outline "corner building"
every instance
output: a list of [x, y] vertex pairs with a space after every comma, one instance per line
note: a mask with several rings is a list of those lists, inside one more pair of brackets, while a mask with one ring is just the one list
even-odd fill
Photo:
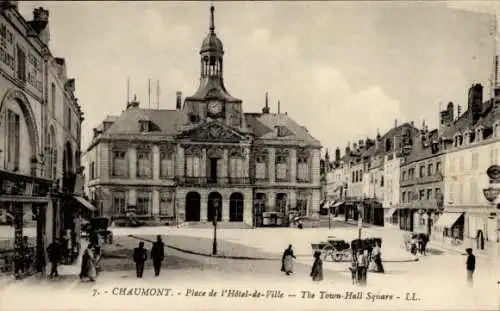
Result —
[[286, 225], [291, 215], [299, 214], [315, 223], [319, 218], [320, 185], [320, 142], [311, 136], [305, 128], [296, 122], [285, 113], [271, 113], [267, 99], [261, 113], [243, 113], [243, 101], [232, 96], [224, 86], [223, 75], [223, 44], [215, 32], [213, 7], [212, 6], [209, 32], [200, 49], [200, 84], [196, 92], [182, 101], [182, 94], [178, 91], [175, 110], [141, 109], [137, 100], [127, 103], [127, 109], [119, 116], [109, 116], [94, 132], [94, 138], [85, 156], [88, 170], [87, 191], [98, 207], [101, 214], [112, 217], [115, 221], [126, 218], [127, 211], [134, 210], [137, 217], [149, 221], [174, 224], [209, 222], [217, 215], [218, 221], [239, 223], [249, 226], [274, 225]]

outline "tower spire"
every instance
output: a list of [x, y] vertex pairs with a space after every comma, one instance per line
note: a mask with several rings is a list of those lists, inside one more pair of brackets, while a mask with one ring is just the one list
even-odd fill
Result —
[[214, 15], [215, 8], [213, 4], [213, 0], [211, 6], [210, 10], [211, 12], [210, 26], [210, 30], [213, 34], [215, 32], [215, 28]]

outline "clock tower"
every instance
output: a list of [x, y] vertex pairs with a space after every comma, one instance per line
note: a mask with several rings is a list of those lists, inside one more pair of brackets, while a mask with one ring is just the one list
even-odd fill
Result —
[[230, 95], [224, 86], [223, 73], [223, 60], [224, 50], [222, 42], [215, 33], [215, 9], [213, 5], [210, 8], [210, 18], [209, 31], [202, 43], [200, 51], [200, 81], [198, 89], [195, 94], [185, 99], [183, 110], [186, 116], [186, 124], [191, 126], [214, 120], [235, 128], [243, 128], [244, 121], [242, 107], [242, 101]]

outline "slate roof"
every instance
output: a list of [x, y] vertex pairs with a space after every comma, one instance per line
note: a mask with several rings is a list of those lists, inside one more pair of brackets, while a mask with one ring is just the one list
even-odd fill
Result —
[[[106, 121], [114, 122], [104, 134], [108, 137], [118, 134], [122, 135], [126, 134], [155, 135], [175, 136], [180, 133], [181, 127], [184, 123], [185, 117], [183, 112], [175, 110], [151, 109], [134, 108], [123, 111], [119, 117], [107, 116]], [[309, 145], [320, 147], [321, 143], [309, 133], [306, 128], [299, 124], [287, 115], [283, 114], [275, 114], [245, 113], [244, 116], [249, 132], [254, 135], [257, 140], [270, 140]], [[145, 133], [140, 131], [139, 121], [146, 119], [150, 121], [152, 126], [152, 132]], [[284, 126], [287, 130], [287, 135], [283, 137], [278, 137], [275, 128], [277, 126]], [[94, 139], [90, 145], [92, 146], [100, 136]]]
[[492, 112], [493, 104], [493, 100], [489, 100], [483, 103], [484, 108], [480, 118], [475, 125], [470, 118], [470, 109], [466, 110], [449, 128], [445, 130], [442, 136], [446, 139], [452, 139], [455, 134], [460, 132], [461, 133], [467, 129], [472, 129], [480, 125], [484, 126], [486, 128], [491, 127], [495, 120]]
[[214, 77], [215, 78], [208, 78], [203, 80], [195, 94], [190, 96], [186, 97], [186, 100], [190, 100], [203, 101], [207, 100], [209, 97], [214, 97], [230, 102], [241, 102], [241, 100], [229, 94], [222, 81], [218, 78]]
[[[286, 114], [281, 114], [271, 113], [267, 114], [253, 113], [246, 113], [245, 116], [247, 124], [251, 129], [256, 138], [264, 140], [289, 141], [293, 141], [298, 143], [302, 143], [310, 145], [321, 146], [321, 143], [310, 134], [305, 127], [299, 124]], [[284, 126], [287, 130], [287, 135], [283, 137], [278, 137], [275, 128], [277, 126]]]
[[442, 150], [440, 150], [434, 154], [432, 153], [431, 142], [439, 139], [439, 133], [437, 129], [435, 129], [429, 132], [429, 145], [426, 147], [424, 147], [420, 138], [414, 137], [413, 142], [412, 149], [410, 153], [405, 159], [405, 165], [422, 160], [428, 158], [432, 156], [436, 156], [442, 153]]

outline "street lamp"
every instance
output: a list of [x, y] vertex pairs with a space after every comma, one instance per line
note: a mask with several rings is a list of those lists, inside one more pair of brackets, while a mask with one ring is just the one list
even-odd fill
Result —
[[217, 255], [217, 226], [218, 212], [219, 200], [218, 198], [214, 198], [213, 201], [214, 213], [213, 224], [214, 228], [213, 237], [213, 244], [212, 255]]

